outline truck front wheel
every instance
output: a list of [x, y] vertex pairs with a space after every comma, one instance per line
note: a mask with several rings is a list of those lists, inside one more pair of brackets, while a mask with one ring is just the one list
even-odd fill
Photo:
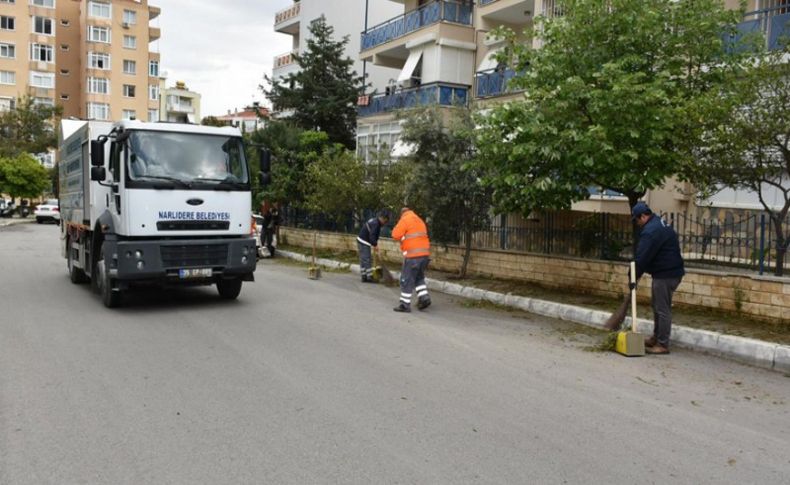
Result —
[[99, 254], [99, 258], [96, 264], [95, 273], [95, 279], [97, 288], [102, 298], [104, 305], [108, 308], [114, 308], [120, 306], [122, 295], [121, 291], [113, 288], [113, 282], [109, 275], [109, 272], [106, 263], [104, 249], [104, 245], [102, 245]]
[[218, 292], [221, 298], [228, 300], [232, 300], [236, 299], [239, 295], [241, 290], [242, 284], [242, 279], [221, 279], [216, 282]]

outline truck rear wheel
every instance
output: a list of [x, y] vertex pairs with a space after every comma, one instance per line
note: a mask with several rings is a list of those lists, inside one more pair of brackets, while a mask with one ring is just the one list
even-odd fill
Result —
[[69, 271], [70, 281], [74, 284], [83, 284], [87, 282], [88, 278], [86, 274], [83, 269], [79, 268], [74, 265], [73, 252], [71, 245], [71, 239], [67, 237], [66, 241], [67, 263], [68, 273]]
[[242, 284], [242, 279], [221, 279], [216, 282], [218, 292], [221, 298], [228, 300], [232, 300], [236, 299], [239, 295], [241, 290]]
[[113, 288], [113, 282], [109, 275], [109, 272], [106, 266], [104, 247], [102, 244], [99, 254], [99, 258], [96, 264], [95, 275], [97, 288], [102, 298], [104, 305], [108, 308], [114, 308], [120, 306], [122, 297], [121, 291]]

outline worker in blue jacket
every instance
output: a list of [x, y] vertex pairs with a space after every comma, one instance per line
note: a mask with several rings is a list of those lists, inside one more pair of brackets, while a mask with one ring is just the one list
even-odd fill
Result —
[[378, 212], [377, 217], [371, 218], [363, 224], [357, 239], [359, 252], [361, 280], [363, 283], [374, 282], [372, 275], [372, 271], [371, 250], [378, 251], [378, 242], [380, 235], [381, 228], [389, 223], [389, 213], [385, 210]]
[[639, 201], [632, 209], [632, 218], [640, 228], [639, 239], [635, 255], [637, 280], [646, 272], [652, 276], [652, 297], [651, 301], [654, 314], [654, 335], [645, 341], [646, 353], [655, 354], [668, 354], [671, 329], [671, 308], [673, 294], [678, 287], [685, 273], [683, 260], [677, 235], [673, 228], [659, 217], [653, 214], [648, 205]]

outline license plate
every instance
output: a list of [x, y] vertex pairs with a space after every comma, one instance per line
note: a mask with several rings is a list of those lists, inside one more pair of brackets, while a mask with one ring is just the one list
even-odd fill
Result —
[[196, 268], [194, 269], [179, 269], [179, 278], [183, 279], [200, 278], [212, 277], [212, 268]]

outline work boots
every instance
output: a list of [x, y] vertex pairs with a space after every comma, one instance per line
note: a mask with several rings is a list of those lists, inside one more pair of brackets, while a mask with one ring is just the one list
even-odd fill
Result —
[[417, 305], [419, 310], [424, 310], [430, 306], [431, 304], [431, 300], [429, 296], [423, 296], [425, 297], [421, 297], [418, 299], [418, 303]]
[[393, 308], [393, 311], [398, 312], [406, 313], [410, 313], [411, 311], [410, 306], [405, 304], [401, 302], [397, 307]]

